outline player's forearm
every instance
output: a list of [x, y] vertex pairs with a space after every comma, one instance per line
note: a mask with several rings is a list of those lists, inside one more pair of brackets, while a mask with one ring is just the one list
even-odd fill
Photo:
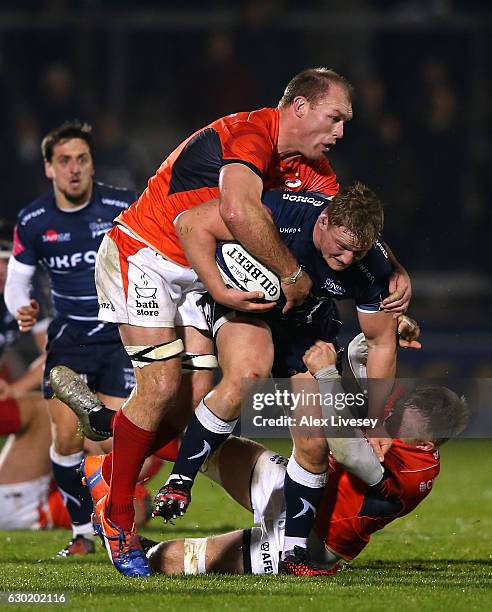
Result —
[[[182, 215], [175, 221], [176, 230], [186, 255], [192, 267], [198, 275], [210, 294], [216, 299], [219, 293], [225, 289], [225, 286], [215, 261], [215, 255], [217, 243], [217, 236], [205, 224], [200, 222], [200, 217], [196, 215], [196, 211], [192, 210]], [[225, 238], [230, 237], [226, 235]]]
[[378, 418], [380, 426], [384, 417], [384, 406], [389, 395], [393, 387], [396, 370], [396, 341], [380, 344], [372, 344], [368, 341], [367, 375], [368, 393], [368, 414], [369, 418]]
[[270, 215], [260, 202], [252, 202], [247, 200], [226, 202], [221, 201], [221, 213], [225, 223], [232, 234], [246, 249], [282, 278], [294, 274], [298, 267], [298, 263], [293, 255], [282, 241]]
[[336, 367], [325, 368], [314, 376], [318, 381], [320, 392], [328, 401], [323, 401], [323, 417], [335, 425], [326, 428], [327, 438], [330, 449], [336, 461], [350, 472], [371, 486], [375, 485], [382, 479], [383, 469], [372, 448], [364, 437], [360, 428], [351, 426], [338, 426], [342, 419], [352, 419], [353, 415], [349, 407], [344, 404], [340, 405], [334, 401], [329, 401], [328, 398], [345, 398], [346, 394], [342, 386], [340, 377], [337, 372]]
[[9, 261], [7, 272], [7, 276], [4, 293], [4, 298], [7, 308], [12, 315], [16, 316], [19, 308], [29, 305], [30, 301], [31, 280], [35, 271], [35, 266], [31, 266], [23, 264], [11, 257]]

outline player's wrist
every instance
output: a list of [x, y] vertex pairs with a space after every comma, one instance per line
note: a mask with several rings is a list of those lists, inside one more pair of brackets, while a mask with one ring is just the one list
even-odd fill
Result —
[[319, 380], [340, 379], [341, 378], [335, 364], [329, 364], [317, 370], [314, 374], [315, 380]]
[[296, 269], [292, 272], [291, 273], [284, 276], [281, 276], [281, 283], [287, 285], [294, 284], [300, 279], [303, 274], [303, 270], [302, 265], [298, 265]]

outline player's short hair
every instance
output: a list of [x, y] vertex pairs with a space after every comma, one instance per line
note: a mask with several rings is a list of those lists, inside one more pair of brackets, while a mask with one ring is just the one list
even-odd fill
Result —
[[420, 432], [418, 437], [423, 440], [432, 441], [437, 447], [451, 438], [455, 438], [463, 432], [468, 424], [470, 417], [470, 413], [465, 397], [460, 397], [452, 390], [443, 386], [422, 386], [412, 390], [405, 396], [396, 402], [392, 417], [398, 418], [406, 409], [412, 410], [416, 422], [422, 422], [416, 425]]
[[331, 85], [339, 85], [346, 89], [349, 100], [351, 101], [353, 89], [352, 85], [342, 76], [337, 73], [333, 70], [325, 67], [319, 67], [305, 70], [295, 76], [287, 85], [283, 95], [278, 104], [279, 107], [285, 107], [293, 103], [294, 99], [298, 96], [302, 96], [307, 99], [310, 103], [314, 102], [326, 94]]
[[92, 126], [87, 123], [82, 123], [77, 120], [63, 122], [62, 125], [50, 131], [43, 139], [41, 145], [41, 149], [44, 160], [51, 162], [54, 148], [58, 143], [77, 138], [87, 142], [90, 152], [93, 157], [93, 149]]
[[383, 229], [384, 218], [383, 204], [373, 191], [361, 182], [357, 182], [340, 190], [334, 197], [327, 209], [329, 224], [345, 228], [356, 238], [358, 245], [361, 249], [371, 249]]

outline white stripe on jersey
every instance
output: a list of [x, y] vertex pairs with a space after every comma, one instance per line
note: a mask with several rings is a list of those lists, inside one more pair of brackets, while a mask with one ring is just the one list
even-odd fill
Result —
[[97, 294], [89, 296], [73, 296], [62, 294], [59, 293], [53, 290], [51, 292], [53, 296], [55, 296], [61, 298], [73, 300], [77, 301], [84, 300], [97, 300]]

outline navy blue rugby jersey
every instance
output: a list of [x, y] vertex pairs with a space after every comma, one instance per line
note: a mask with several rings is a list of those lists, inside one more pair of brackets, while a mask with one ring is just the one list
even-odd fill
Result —
[[379, 312], [381, 302], [388, 294], [388, 282], [392, 267], [383, 244], [379, 240], [364, 258], [342, 271], [335, 271], [330, 268], [314, 245], [312, 237], [315, 224], [321, 212], [330, 206], [330, 200], [321, 194], [309, 192], [266, 191], [261, 199], [271, 213], [275, 224], [283, 241], [313, 280], [312, 297], [307, 299], [303, 305], [287, 313], [286, 318], [295, 319], [300, 324], [312, 322], [313, 318], [326, 315], [329, 310], [329, 303], [333, 300], [354, 299], [358, 310], [362, 312]]
[[72, 212], [58, 209], [53, 191], [37, 199], [19, 213], [14, 235], [13, 255], [17, 261], [27, 265], [35, 266], [39, 264], [45, 269], [50, 279], [52, 300], [57, 316], [80, 322], [98, 321], [98, 303], [95, 285], [94, 274], [97, 251], [105, 234], [113, 226], [113, 219], [136, 199], [136, 194], [132, 191], [108, 186], [94, 182], [91, 199], [85, 207]]

